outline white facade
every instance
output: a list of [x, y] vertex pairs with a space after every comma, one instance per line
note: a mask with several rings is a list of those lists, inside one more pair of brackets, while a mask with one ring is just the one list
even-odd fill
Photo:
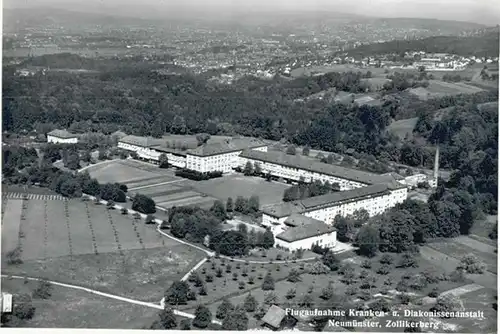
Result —
[[[232, 172], [234, 168], [238, 167], [240, 161], [239, 156], [243, 150], [238, 150], [240, 151], [235, 151], [218, 154], [211, 155], [207, 156], [201, 156], [193, 155], [188, 153], [186, 159], [186, 168], [192, 170], [204, 173], [207, 172], [220, 171], [224, 173], [228, 173]], [[263, 146], [252, 149], [258, 151], [267, 152], [267, 146]]]
[[332, 184], [334, 183], [338, 183], [341, 191], [351, 190], [357, 188], [363, 187], [367, 185], [362, 183], [341, 178], [329, 175], [297, 168], [269, 162], [240, 157], [239, 160], [239, 165], [242, 169], [249, 160], [253, 164], [257, 163], [260, 165], [261, 169], [264, 174], [270, 174], [273, 176], [287, 179], [299, 182], [301, 179], [305, 182], [313, 182], [318, 180], [324, 183], [327, 181]]
[[186, 166], [186, 160], [187, 160], [185, 156], [176, 155], [171, 153], [165, 153], [167, 156], [169, 164], [179, 168], [185, 168]]
[[74, 144], [78, 143], [78, 137], [64, 138], [59, 137], [50, 135], [47, 135], [47, 141], [48, 143], [63, 144]]
[[275, 238], [275, 247], [280, 247], [285, 249], [289, 251], [295, 251], [301, 249], [310, 249], [315, 243], [322, 247], [333, 248], [337, 245], [337, 231], [332, 231], [334, 232], [326, 233], [321, 235], [308, 238], [291, 242], [288, 242], [284, 240], [278, 239], [280, 238]]
[[[402, 188], [400, 189], [393, 190], [388, 194], [371, 196], [362, 198], [358, 200], [353, 200], [337, 203], [326, 204], [316, 208], [312, 208], [301, 213], [305, 216], [319, 220], [332, 225], [336, 216], [338, 215], [345, 217], [352, 214], [356, 211], [362, 209], [366, 210], [370, 217], [380, 214], [393, 207], [398, 203], [402, 203], [407, 199], [408, 193], [408, 188]], [[289, 216], [279, 217], [281, 218], [275, 217], [264, 212], [262, 216], [262, 225], [271, 229], [271, 230], [275, 236], [286, 229], [285, 221]]]
[[427, 176], [424, 174], [414, 174], [416, 175], [412, 175], [405, 178], [405, 184], [409, 186], [410, 187], [417, 187], [419, 183], [426, 182], [427, 182]]
[[123, 142], [118, 142], [118, 148], [136, 152], [140, 158], [153, 161], [158, 162], [161, 154], [166, 154], [168, 159], [169, 164], [179, 168], [186, 168], [186, 157], [180, 155], [176, 155], [171, 153], [166, 153], [156, 150], [153, 148], [148, 148]]

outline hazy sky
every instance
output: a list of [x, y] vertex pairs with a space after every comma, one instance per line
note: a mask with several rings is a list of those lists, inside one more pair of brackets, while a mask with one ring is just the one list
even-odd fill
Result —
[[409, 17], [432, 18], [467, 21], [489, 24], [495, 24], [500, 23], [500, 0], [349, 0], [3, 0], [7, 7], [50, 5], [67, 9], [95, 11], [99, 10], [107, 14], [136, 15], [159, 16], [163, 13], [178, 10], [187, 11], [191, 9], [229, 12], [238, 11], [262, 10], [267, 11], [293, 11], [312, 10], [317, 11], [326, 10], [380, 17]]

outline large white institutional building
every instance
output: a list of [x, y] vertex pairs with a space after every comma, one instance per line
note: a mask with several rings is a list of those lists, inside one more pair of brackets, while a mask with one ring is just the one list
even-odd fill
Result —
[[238, 158], [242, 151], [246, 149], [263, 151], [267, 151], [267, 144], [259, 140], [252, 138], [236, 138], [226, 139], [219, 142], [207, 143], [192, 149], [175, 149], [162, 145], [161, 140], [152, 138], [133, 136], [127, 136], [119, 140], [118, 147], [127, 150], [136, 152], [140, 158], [146, 160], [157, 163], [161, 154], [166, 154], [168, 159], [169, 163], [178, 168], [185, 168], [203, 173], [208, 172], [220, 171], [224, 173], [230, 173], [238, 166], [239, 162]]
[[47, 133], [47, 141], [48, 143], [61, 144], [74, 144], [78, 143], [78, 136], [69, 132], [65, 130], [57, 130], [57, 129]]
[[159, 157], [163, 153], [167, 155], [169, 163], [179, 168], [185, 168], [203, 173], [217, 171], [229, 173], [238, 168], [244, 168], [247, 163], [260, 166], [262, 173], [293, 182], [308, 182], [321, 181], [339, 185], [340, 191], [300, 200], [263, 207], [262, 225], [270, 229], [275, 237], [275, 245], [292, 251], [299, 249], [309, 249], [312, 245], [317, 244], [323, 247], [334, 248], [337, 244], [334, 220], [337, 215], [344, 216], [350, 215], [361, 209], [366, 210], [370, 216], [380, 214], [407, 199], [408, 187], [402, 177], [398, 178], [391, 173], [380, 175], [309, 160], [303, 157], [289, 155], [279, 152], [268, 152], [267, 144], [259, 140], [251, 138], [235, 138], [204, 144], [192, 149], [177, 149], [166, 147], [157, 139], [133, 136], [126, 136], [119, 141], [118, 147], [137, 153], [140, 158], [158, 163]]

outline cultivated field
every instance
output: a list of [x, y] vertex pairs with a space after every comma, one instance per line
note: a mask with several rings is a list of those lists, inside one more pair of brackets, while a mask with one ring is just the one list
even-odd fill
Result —
[[288, 188], [289, 185], [277, 182], [269, 182], [262, 178], [256, 177], [249, 177], [239, 174], [235, 174], [219, 178], [193, 183], [193, 187], [200, 192], [219, 199], [225, 203], [228, 197], [232, 197], [234, 199], [239, 196], [242, 196], [248, 198], [253, 195], [259, 196], [260, 206], [282, 202], [281, 201], [284, 190]]
[[294, 77], [307, 76], [312, 75], [318, 73], [341, 72], [360, 72], [365, 73], [369, 71], [372, 73], [373, 77], [386, 77], [385, 68], [360, 68], [353, 65], [347, 64], [335, 64], [337, 65], [325, 66], [315, 66], [298, 68], [291, 71], [290, 76], [296, 78]]
[[[163, 294], [164, 290], [173, 280], [178, 279], [203, 257], [202, 253], [170, 239], [163, 237], [155, 231], [155, 226], [147, 226], [143, 220], [137, 219], [130, 215], [122, 215], [118, 210], [109, 210], [104, 206], [81, 200], [57, 201], [24, 200], [8, 200], [5, 212], [4, 226], [2, 226], [2, 236], [7, 241], [3, 243], [2, 256], [3, 270], [15, 274], [39, 277], [96, 288], [121, 295], [157, 302]], [[5, 252], [14, 249], [17, 245], [21, 246], [23, 263], [18, 265], [6, 265]]]
[[[34, 328], [84, 328], [107, 329], [141, 329], [145, 326], [149, 327], [158, 316], [157, 309], [132, 304], [95, 295], [82, 291], [57, 286], [53, 286], [51, 296], [47, 299], [34, 299], [33, 304], [36, 308], [34, 317], [22, 326]], [[21, 294], [31, 294], [38, 284], [33, 281], [25, 281], [18, 279], [12, 279], [2, 278], [2, 291], [11, 293], [15, 296]]]
[[429, 86], [425, 88], [422, 87], [409, 89], [409, 92], [415, 95], [419, 98], [423, 100], [440, 97], [452, 95], [465, 94], [471, 94], [479, 92], [484, 90], [475, 86], [474, 86], [459, 82], [457, 83], [453, 83], [435, 80], [429, 80]]

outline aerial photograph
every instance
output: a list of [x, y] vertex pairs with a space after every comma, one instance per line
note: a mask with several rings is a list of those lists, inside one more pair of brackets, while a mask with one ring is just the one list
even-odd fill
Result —
[[137, 330], [476, 333], [497, 333], [497, 279], [499, 59], [500, 7], [496, 0], [246, 0], [4, 0], [2, 6], [2, 137], [0, 327], [29, 329], [100, 329]]

